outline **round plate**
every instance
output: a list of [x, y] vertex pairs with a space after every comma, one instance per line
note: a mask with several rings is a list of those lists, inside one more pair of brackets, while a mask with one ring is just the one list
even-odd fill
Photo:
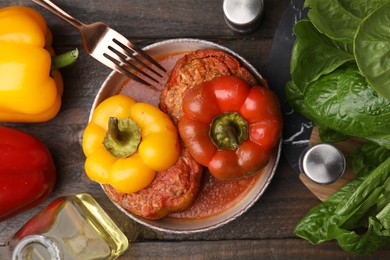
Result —
[[[275, 149], [270, 161], [265, 168], [263, 173], [249, 192], [244, 196], [242, 200], [230, 208], [217, 215], [203, 219], [197, 220], [179, 220], [167, 217], [160, 220], [149, 220], [130, 213], [114, 202], [119, 209], [132, 219], [150, 228], [160, 231], [172, 233], [187, 234], [215, 229], [237, 218], [250, 208], [261, 196], [264, 192], [269, 184], [275, 172], [279, 160], [281, 147], [281, 141], [276, 149]], [[159, 42], [145, 47], [144, 50], [153, 57], [163, 56], [180, 52], [188, 52], [201, 49], [216, 49], [224, 51], [232, 55], [238, 60], [259, 80], [263, 78], [258, 71], [244, 59], [237, 54], [227, 48], [217, 44], [207, 41], [195, 39], [174, 39]], [[113, 95], [117, 94], [120, 89], [128, 79], [115, 71], [110, 74], [101, 87], [94, 101], [90, 114], [90, 118], [97, 105], [105, 99]], [[137, 100], [141, 102], [147, 102], [142, 100]]]

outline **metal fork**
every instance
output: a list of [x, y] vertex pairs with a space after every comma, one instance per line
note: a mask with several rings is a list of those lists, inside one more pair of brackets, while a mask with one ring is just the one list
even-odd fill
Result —
[[131, 78], [145, 85], [152, 86], [156, 86], [165, 75], [166, 71], [162, 66], [149, 55], [141, 49], [132, 43], [123, 36], [103, 23], [99, 22], [88, 24], [83, 23], [71, 16], [49, 0], [31, 0], [63, 19], [78, 29], [82, 36], [82, 41], [84, 50], [96, 59], [110, 68]]

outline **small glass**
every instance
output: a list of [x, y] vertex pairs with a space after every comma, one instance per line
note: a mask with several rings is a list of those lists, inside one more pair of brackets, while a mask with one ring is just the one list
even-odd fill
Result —
[[88, 194], [79, 194], [77, 195], [57, 198], [40, 212], [27, 222], [10, 240], [8, 244], [12, 251], [12, 259], [114, 259], [123, 253], [128, 247], [129, 243], [127, 238], [95, 200]]

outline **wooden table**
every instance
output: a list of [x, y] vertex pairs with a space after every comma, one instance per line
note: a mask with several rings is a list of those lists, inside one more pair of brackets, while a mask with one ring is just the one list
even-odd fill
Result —
[[[102, 206], [116, 222], [130, 240], [134, 240], [134, 233], [139, 235], [121, 258], [150, 259], [217, 259], [221, 258], [232, 259], [238, 258], [243, 259], [298, 259], [311, 258], [324, 259], [328, 258], [337, 259], [379, 259], [390, 255], [389, 248], [364, 257], [347, 253], [341, 250], [336, 243], [331, 242], [316, 246], [294, 236], [293, 231], [296, 224], [308, 210], [320, 202], [302, 183], [283, 155], [273, 180], [263, 196], [251, 209], [238, 219], [218, 229], [209, 232], [191, 235], [175, 235], [156, 232], [133, 222], [110, 202], [98, 185], [87, 178], [83, 170], [84, 157], [80, 143], [81, 136], [88, 119], [89, 111], [98, 89], [111, 71], [81, 51], [79, 62], [62, 70], [65, 86], [61, 111], [55, 119], [45, 123], [23, 124], [1, 124], [21, 129], [37, 137], [45, 143], [51, 151], [57, 166], [58, 181], [54, 191], [48, 200], [40, 206], [0, 223], [0, 259], [9, 259], [6, 242], [23, 224], [56, 197], [84, 192], [90, 193]], [[181, 1], [173, 0], [54, 0], [58, 5], [85, 23], [97, 21], [105, 22], [140, 46], [144, 46], [165, 39], [189, 37], [209, 40], [223, 45], [237, 52], [246, 59], [267, 78], [267, 64], [277, 26], [290, 0], [265, 0], [264, 20], [261, 26], [255, 33], [245, 36], [234, 34], [223, 21], [222, 0], [185, 0]], [[54, 35], [54, 48], [59, 53], [81, 46], [81, 39], [78, 31], [63, 21], [28, 0], [1, 0], [0, 7], [17, 4], [34, 7], [44, 15]]]

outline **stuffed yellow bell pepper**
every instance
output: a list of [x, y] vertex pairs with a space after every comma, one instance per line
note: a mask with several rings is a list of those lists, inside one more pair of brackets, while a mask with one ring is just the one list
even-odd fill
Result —
[[[60, 73], [52, 67], [52, 57], [54, 53], [51, 47], [52, 39], [51, 31], [47, 27], [46, 23], [42, 15], [33, 9], [27, 7], [17, 6], [11, 6], [0, 9], [0, 121], [13, 122], [39, 122], [46, 121], [53, 118], [59, 111], [61, 104], [61, 97], [63, 90], [63, 82]], [[63, 62], [74, 61], [73, 55], [77, 56], [77, 52], [73, 52], [62, 56], [53, 63], [58, 64], [61, 68]]]
[[83, 136], [82, 147], [86, 156], [85, 171], [90, 179], [103, 184], [109, 184], [118, 190], [127, 194], [139, 191], [149, 185], [155, 177], [156, 172], [166, 170], [176, 163], [180, 150], [177, 130], [169, 117], [156, 107], [145, 103], [137, 103], [133, 98], [123, 95], [115, 95], [105, 100], [95, 109], [90, 122], [85, 129]]

